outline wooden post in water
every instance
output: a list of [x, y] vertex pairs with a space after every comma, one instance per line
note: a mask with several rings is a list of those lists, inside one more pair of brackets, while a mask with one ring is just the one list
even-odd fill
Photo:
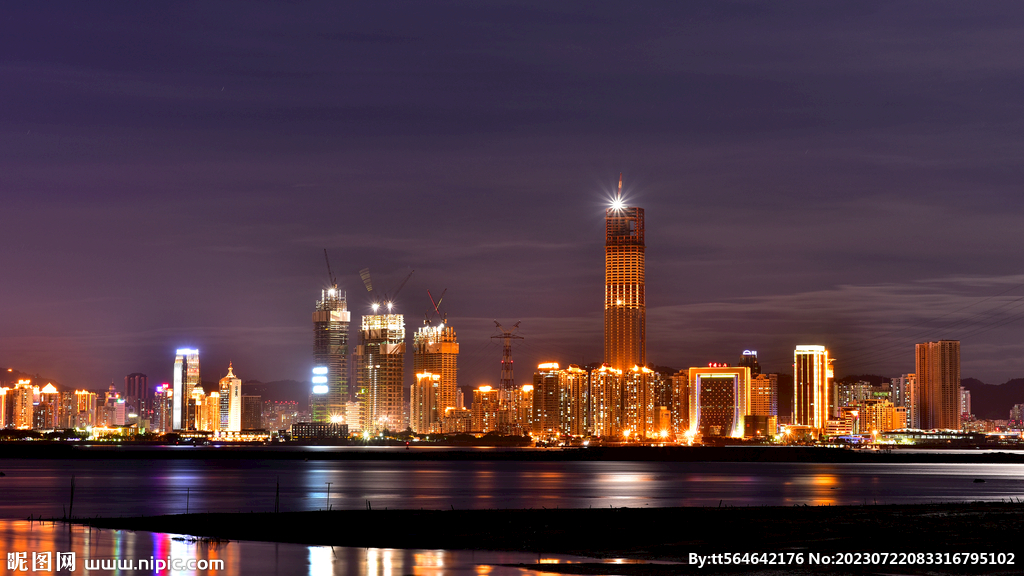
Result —
[[73, 506], [75, 487], [75, 477], [76, 476], [72, 475], [70, 493], [70, 501], [68, 515], [68, 519], [69, 521], [73, 519]]

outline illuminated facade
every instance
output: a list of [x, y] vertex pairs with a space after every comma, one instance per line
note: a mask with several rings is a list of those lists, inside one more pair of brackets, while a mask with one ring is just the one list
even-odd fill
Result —
[[52, 383], [49, 383], [38, 391], [38, 403], [34, 405], [33, 424], [33, 429], [50, 430], [57, 428], [58, 414], [60, 401], [59, 398], [59, 393]]
[[830, 387], [833, 376], [832, 360], [824, 346], [812, 345], [796, 346], [794, 353], [794, 376], [793, 425], [809, 427], [815, 431], [815, 435], [823, 435], [830, 412]]
[[592, 434], [608, 439], [620, 437], [623, 427], [622, 391], [623, 381], [622, 371], [612, 368], [606, 364], [590, 372], [590, 390], [592, 426]]
[[222, 430], [221, 425], [221, 401], [219, 392], [215, 391], [207, 395], [203, 402], [203, 419], [203, 430], [214, 432]]
[[[457, 363], [459, 348], [454, 328], [443, 323], [436, 326], [424, 325], [415, 332], [413, 338], [413, 366], [416, 374], [427, 373], [437, 376], [436, 386], [431, 385], [430, 389], [433, 395], [429, 402], [431, 408], [428, 427], [424, 432], [439, 432], [441, 420], [449, 409], [458, 407], [457, 398]], [[410, 411], [417, 412], [416, 404], [410, 404]]]
[[356, 356], [359, 384], [358, 394], [362, 413], [362, 430], [377, 433], [384, 430], [397, 431], [406, 429], [403, 419], [403, 385], [405, 346], [404, 316], [400, 314], [375, 314], [363, 316], [360, 334], [360, 343], [356, 348]]
[[8, 390], [7, 395], [8, 401], [11, 405], [11, 412], [12, 416], [9, 426], [18, 429], [31, 429], [33, 426], [34, 409], [33, 402], [34, 391], [30, 380], [19, 380], [15, 387]]
[[778, 412], [778, 374], [759, 374], [751, 378], [750, 389], [750, 414], [757, 416], [777, 416]]
[[194, 410], [189, 413], [189, 404], [194, 388], [200, 384], [199, 351], [195, 349], [177, 349], [173, 375], [173, 401], [172, 426], [174, 430], [196, 430], [195, 423], [196, 416]]
[[233, 374], [233, 364], [229, 362], [229, 368], [226, 376], [220, 379], [218, 386], [218, 395], [219, 409], [218, 416], [219, 422], [217, 428], [210, 430], [223, 430], [236, 432], [241, 431], [241, 406], [242, 380]]
[[906, 408], [901, 406], [895, 406], [890, 401], [882, 399], [865, 399], [857, 401], [851, 406], [857, 409], [860, 422], [860, 433], [886, 432], [906, 428], [907, 424]]
[[918, 387], [916, 374], [905, 374], [900, 377], [891, 379], [891, 389], [892, 393], [891, 400], [895, 406], [901, 406], [906, 408], [907, 428], [921, 429], [919, 403], [920, 394]]
[[660, 375], [645, 367], [636, 367], [623, 372], [622, 398], [622, 434], [628, 439], [640, 440], [656, 437], [661, 429], [654, 390], [660, 385]]
[[[158, 431], [162, 433], [167, 433], [172, 431], [173, 397], [173, 389], [170, 384], [165, 383], [155, 387], [153, 395], [153, 414], [151, 426], [154, 431]], [[93, 399], [93, 406], [95, 403], [95, 396]]]
[[411, 385], [410, 402], [410, 426], [413, 431], [419, 434], [437, 433], [441, 431], [441, 422], [446, 412], [439, 410], [440, 387], [441, 375], [428, 372], [417, 372], [415, 376], [415, 382]]
[[541, 363], [534, 374], [533, 385], [533, 406], [532, 415], [533, 433], [538, 436], [545, 437], [558, 436], [560, 426], [559, 408], [560, 400], [560, 369], [558, 363]]
[[571, 365], [566, 369], [559, 372], [559, 429], [561, 434], [571, 436], [582, 436], [589, 435], [590, 426], [589, 417], [589, 373], [576, 365]]
[[645, 246], [644, 209], [635, 207], [627, 207], [622, 204], [620, 179], [620, 193], [613, 206], [606, 210], [606, 254], [604, 308], [604, 360], [612, 368], [627, 371], [636, 366], [646, 366]]
[[681, 370], [670, 377], [672, 389], [673, 403], [673, 411], [672, 415], [674, 432], [677, 438], [681, 438], [690, 430], [689, 421], [689, 374], [687, 370]]
[[750, 415], [750, 368], [746, 366], [730, 367], [726, 365], [713, 364], [707, 367], [692, 367], [688, 370], [689, 382], [689, 420], [691, 432], [700, 434], [704, 437], [740, 437], [744, 435], [745, 416]]
[[916, 373], [920, 396], [918, 405], [920, 409], [920, 423], [922, 429], [960, 429], [960, 342], [952, 340], [939, 341], [917, 344], [915, 351]]
[[474, 431], [487, 433], [496, 430], [498, 426], [499, 398], [498, 390], [488, 385], [484, 385], [479, 387], [473, 391], [473, 399], [471, 408], [472, 418], [472, 426]]
[[528, 433], [533, 431], [533, 412], [534, 386], [531, 384], [526, 384], [520, 387], [518, 401], [515, 406], [518, 412], [517, 419], [518, 428]]
[[345, 293], [337, 289], [336, 285], [324, 291], [312, 315], [314, 330], [314, 338], [312, 379], [311, 416], [314, 422], [323, 422], [345, 423], [349, 394], [348, 359], [348, 340], [350, 317]]

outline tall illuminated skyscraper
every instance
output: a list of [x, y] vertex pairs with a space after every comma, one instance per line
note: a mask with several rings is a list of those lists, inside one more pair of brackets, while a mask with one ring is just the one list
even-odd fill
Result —
[[196, 415], [194, 409], [189, 413], [189, 401], [192, 397], [193, 389], [200, 384], [199, 350], [183, 348], [176, 351], [173, 376], [173, 400], [172, 429], [177, 430], [196, 430]]
[[233, 365], [229, 361], [229, 367], [227, 375], [219, 381], [218, 391], [219, 395], [219, 409], [218, 413], [219, 419], [219, 430], [232, 431], [241, 431], [240, 417], [242, 381], [233, 374]]
[[924, 429], [960, 429], [960, 342], [953, 340], [940, 341], [917, 344], [915, 352], [916, 372], [919, 395], [918, 399], [920, 426]]
[[794, 380], [793, 425], [807, 426], [816, 430], [819, 436], [824, 431], [829, 415], [830, 386], [833, 375], [832, 359], [824, 346], [812, 345], [799, 345], [794, 350]]
[[432, 381], [428, 392], [433, 396], [427, 403], [419, 402], [420, 406], [426, 405], [432, 407], [426, 411], [425, 421], [423, 411], [418, 411], [416, 399], [412, 399], [411, 411], [421, 417], [413, 428], [416, 432], [440, 432], [441, 420], [449, 409], [457, 408], [457, 363], [459, 348], [454, 328], [442, 323], [436, 326], [424, 325], [415, 332], [413, 338], [413, 356], [414, 372], [418, 378], [420, 374], [428, 373], [437, 377], [436, 386]]
[[604, 309], [604, 360], [611, 368], [627, 371], [636, 366], [644, 367], [646, 363], [645, 253], [644, 209], [624, 206], [621, 193], [622, 182], [620, 174], [618, 194], [612, 204], [606, 211], [606, 263]]
[[[363, 316], [360, 333], [360, 342], [355, 351], [358, 374], [358, 393], [362, 417], [362, 430], [374, 433], [384, 430], [399, 431], [405, 428], [403, 416], [403, 387], [405, 340], [404, 316], [400, 314], [376, 314], [380, 305], [373, 304], [375, 314]], [[389, 313], [392, 306], [388, 305]]]
[[322, 291], [322, 298], [316, 304], [316, 308], [312, 316], [314, 328], [314, 363], [312, 378], [312, 418], [314, 422], [346, 422], [346, 404], [349, 399], [348, 354], [348, 337], [350, 318], [346, 296], [335, 284], [330, 288]]

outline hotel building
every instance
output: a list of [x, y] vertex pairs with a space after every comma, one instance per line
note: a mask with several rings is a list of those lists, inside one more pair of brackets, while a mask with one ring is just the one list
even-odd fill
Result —
[[688, 370], [689, 408], [689, 416], [690, 430], [704, 437], [742, 437], [744, 433], [744, 417], [750, 414], [750, 368], [746, 366], [731, 367], [714, 363], [706, 367], [692, 367]]
[[200, 384], [199, 350], [183, 348], [176, 351], [173, 376], [173, 403], [172, 426], [174, 430], [196, 430], [196, 415], [194, 409], [190, 412], [189, 407], [194, 388]]
[[809, 427], [816, 437], [824, 433], [830, 413], [830, 386], [833, 375], [833, 360], [824, 346], [816, 345], [799, 345], [794, 350], [794, 392], [792, 425]]

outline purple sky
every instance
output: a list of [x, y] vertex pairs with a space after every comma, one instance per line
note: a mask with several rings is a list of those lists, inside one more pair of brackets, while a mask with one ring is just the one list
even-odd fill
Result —
[[1024, 96], [1024, 9], [1019, 3], [864, 2], [794, 3], [369, 3], [46, 3], [5, 3], [0, 26], [0, 364], [47, 375], [73, 387], [98, 387], [140, 370], [156, 382], [169, 379], [176, 346], [200, 347], [204, 380], [221, 378], [230, 359], [243, 379], [305, 379], [311, 365], [312, 307], [327, 279], [322, 250], [326, 247], [356, 317], [369, 307], [357, 270], [369, 266], [378, 288], [394, 288], [411, 269], [417, 270], [397, 300], [412, 332], [430, 306], [425, 293], [448, 289], [444, 305], [462, 343], [460, 385], [497, 382], [500, 356], [492, 321], [522, 322], [518, 380], [527, 379], [538, 361], [590, 362], [602, 359], [603, 208], [621, 170], [630, 203], [647, 209], [648, 359], [674, 368], [737, 360], [743, 348], [757, 349], [767, 370], [789, 371], [795, 344], [826, 344], [837, 358], [838, 374], [913, 372], [913, 342], [942, 338], [962, 339], [963, 374], [996, 383], [1024, 373], [1024, 289], [1022, 124]]

